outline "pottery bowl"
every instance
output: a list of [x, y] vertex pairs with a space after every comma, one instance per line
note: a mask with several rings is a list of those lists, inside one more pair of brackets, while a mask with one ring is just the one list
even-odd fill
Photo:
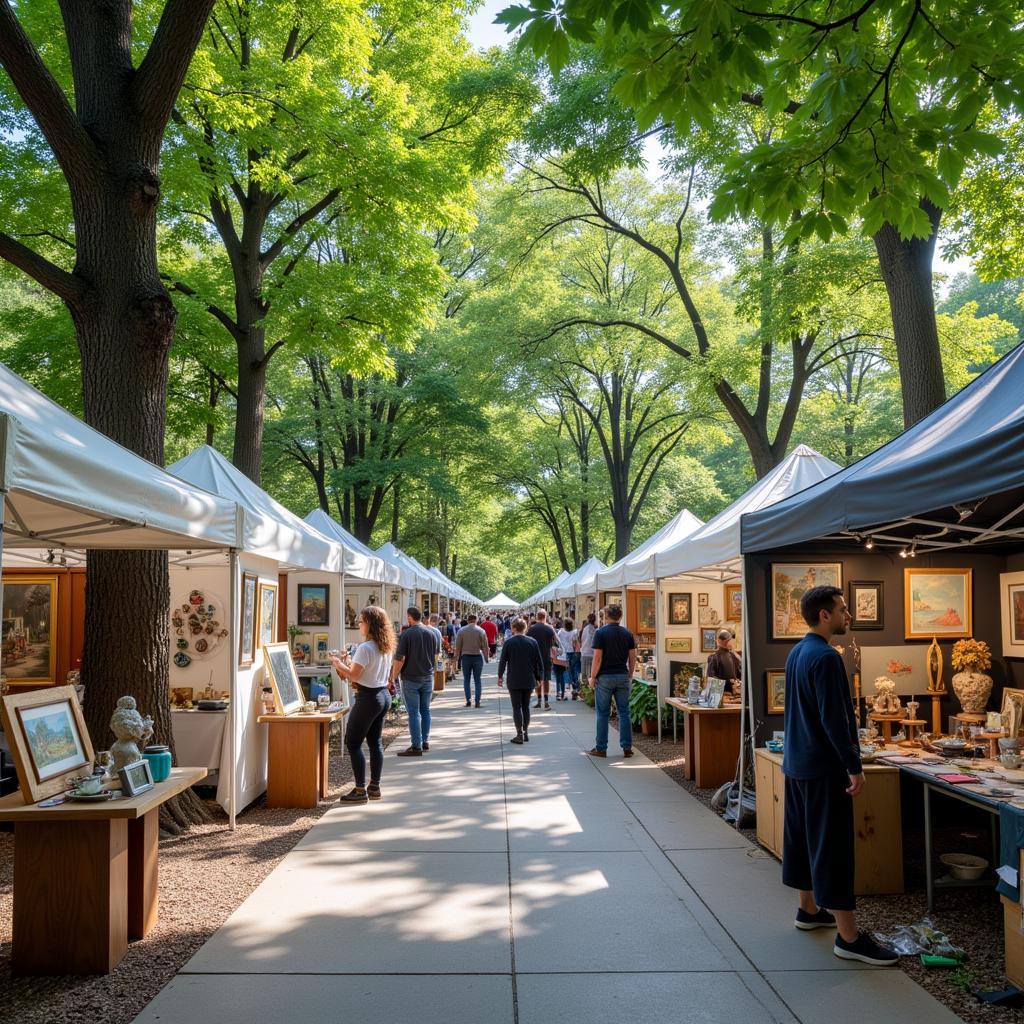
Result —
[[988, 866], [988, 861], [983, 858], [967, 854], [952, 853], [940, 855], [940, 862], [948, 867], [952, 876], [960, 880], [977, 880], [984, 874]]

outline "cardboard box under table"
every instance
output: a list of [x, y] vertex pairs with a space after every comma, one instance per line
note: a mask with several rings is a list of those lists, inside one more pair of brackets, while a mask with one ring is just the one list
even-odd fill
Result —
[[129, 941], [143, 938], [157, 922], [159, 805], [206, 777], [206, 768], [172, 768], [170, 777], [142, 794], [93, 803], [65, 802], [53, 807], [25, 804], [21, 792], [0, 799], [0, 821], [13, 822], [15, 834], [12, 972], [18, 975], [109, 974], [123, 958]]
[[256, 721], [268, 724], [268, 771], [266, 807], [281, 807], [306, 808], [317, 806], [319, 799], [326, 797], [328, 788], [329, 740], [331, 723], [340, 720], [349, 710], [345, 708], [334, 712], [278, 714], [260, 715]]

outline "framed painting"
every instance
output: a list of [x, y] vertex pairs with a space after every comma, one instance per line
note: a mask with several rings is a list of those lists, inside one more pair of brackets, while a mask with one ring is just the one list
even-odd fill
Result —
[[63, 686], [4, 696], [2, 704], [4, 730], [9, 742], [26, 803], [33, 803], [65, 791], [67, 778], [92, 765], [94, 753], [74, 687]]
[[47, 576], [3, 575], [2, 658], [3, 672], [10, 684], [53, 685], [56, 681], [56, 625], [58, 577], [54, 575]]
[[733, 622], [742, 622], [742, 583], [729, 583], [724, 585], [724, 599], [725, 615], [726, 621]]
[[967, 638], [972, 635], [972, 570], [968, 568], [939, 569], [910, 567], [904, 569], [905, 639], [954, 639]]
[[718, 627], [701, 628], [701, 653], [713, 653], [717, 648], [717, 639]]
[[818, 586], [842, 586], [842, 563], [772, 563], [771, 568], [771, 596], [772, 640], [800, 640], [808, 631], [808, 627], [801, 614], [800, 605], [803, 595], [809, 590]]
[[709, 594], [705, 592], [698, 592], [698, 607], [707, 607], [709, 604]]
[[766, 670], [766, 711], [770, 714], [777, 714], [784, 713], [785, 707], [785, 669], [781, 670]]
[[704, 664], [672, 661], [669, 664], [669, 675], [671, 695], [677, 697], [685, 698], [688, 694], [689, 680], [695, 676], [702, 681], [705, 669]]
[[239, 653], [239, 667], [248, 667], [253, 664], [255, 653], [255, 640], [257, 628], [257, 578], [255, 574], [246, 572], [242, 574], [241, 589], [241, 603]]
[[668, 625], [690, 625], [692, 621], [692, 593], [668, 593]]
[[258, 586], [257, 605], [257, 639], [260, 647], [266, 647], [274, 643], [277, 635], [277, 598], [278, 584], [260, 581]]
[[305, 702], [305, 697], [299, 682], [291, 652], [286, 642], [264, 645], [264, 655], [266, 670], [271, 683], [278, 714], [290, 714], [299, 710]]
[[1014, 737], [1018, 735], [1024, 722], [1024, 689], [1005, 687], [1002, 694], [1001, 714], [1004, 728], [1008, 736]]
[[640, 594], [637, 599], [637, 630], [652, 631], [656, 629], [656, 606], [654, 594]]
[[693, 640], [689, 637], [668, 637], [665, 642], [665, 649], [666, 653], [692, 653], [693, 647]]
[[865, 693], [874, 693], [874, 680], [883, 676], [892, 680], [896, 686], [895, 693], [903, 697], [926, 692], [928, 687], [928, 647], [924, 645], [907, 645], [871, 646], [863, 645], [860, 653], [862, 686]]
[[313, 641], [313, 646], [315, 661], [316, 665], [326, 665], [329, 661], [329, 638], [328, 634], [323, 632], [314, 634]]
[[600, 605], [602, 609], [612, 605], [622, 605], [622, 595], [620, 591], [610, 591], [608, 592], [602, 592], [600, 596]]
[[[297, 621], [299, 625], [308, 626], [329, 625], [329, 598], [330, 588], [329, 584], [297, 584]], [[371, 604], [375, 603], [371, 597]]]
[[1002, 629], [1003, 655], [1007, 657], [1024, 657], [1024, 571], [1000, 574], [1000, 590]]
[[882, 581], [849, 581], [847, 603], [851, 618], [851, 628], [861, 630], [879, 630], [884, 628], [883, 585]]

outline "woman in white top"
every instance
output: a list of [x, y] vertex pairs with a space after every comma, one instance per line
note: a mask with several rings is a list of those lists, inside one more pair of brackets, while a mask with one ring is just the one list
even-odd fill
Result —
[[591, 676], [594, 649], [593, 642], [597, 629], [597, 617], [595, 613], [590, 613], [579, 634], [581, 665], [581, 676], [583, 680], [589, 680]]
[[[387, 711], [391, 703], [389, 680], [396, 639], [390, 620], [382, 608], [369, 606], [362, 609], [359, 618], [359, 628], [364, 641], [358, 645], [351, 659], [331, 657], [335, 670], [356, 688], [356, 699], [348, 717], [345, 740], [352, 764], [355, 786], [350, 792], [341, 796], [340, 803], [364, 804], [369, 800], [379, 800], [381, 796], [380, 781], [383, 767], [384, 751], [381, 735]], [[361, 746], [366, 741], [370, 754], [370, 783], [366, 785], [366, 759]]]
[[576, 635], [571, 618], [565, 618], [556, 633], [558, 645], [559, 660], [565, 665], [556, 669], [557, 694], [555, 699], [564, 701], [569, 699], [566, 693], [566, 684], [570, 686], [574, 701], [578, 696], [579, 662], [576, 643]]

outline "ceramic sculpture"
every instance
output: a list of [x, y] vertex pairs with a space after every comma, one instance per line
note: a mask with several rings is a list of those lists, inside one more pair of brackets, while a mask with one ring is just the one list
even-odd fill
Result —
[[951, 658], [954, 668], [960, 669], [952, 678], [952, 686], [964, 712], [970, 714], [980, 714], [984, 713], [993, 685], [993, 679], [980, 670], [991, 667], [991, 655], [988, 645], [983, 641], [970, 639], [959, 641], [954, 645]]
[[874, 683], [876, 692], [872, 702], [872, 709], [875, 714], [888, 715], [901, 715], [903, 710], [899, 698], [895, 693], [896, 683], [885, 675], [876, 678]]
[[135, 698], [125, 695], [117, 701], [117, 706], [110, 722], [110, 728], [116, 738], [110, 749], [112, 761], [109, 771], [110, 777], [116, 777], [122, 767], [142, 759], [141, 749], [153, 735], [153, 719], [148, 716], [144, 717], [137, 711]]

